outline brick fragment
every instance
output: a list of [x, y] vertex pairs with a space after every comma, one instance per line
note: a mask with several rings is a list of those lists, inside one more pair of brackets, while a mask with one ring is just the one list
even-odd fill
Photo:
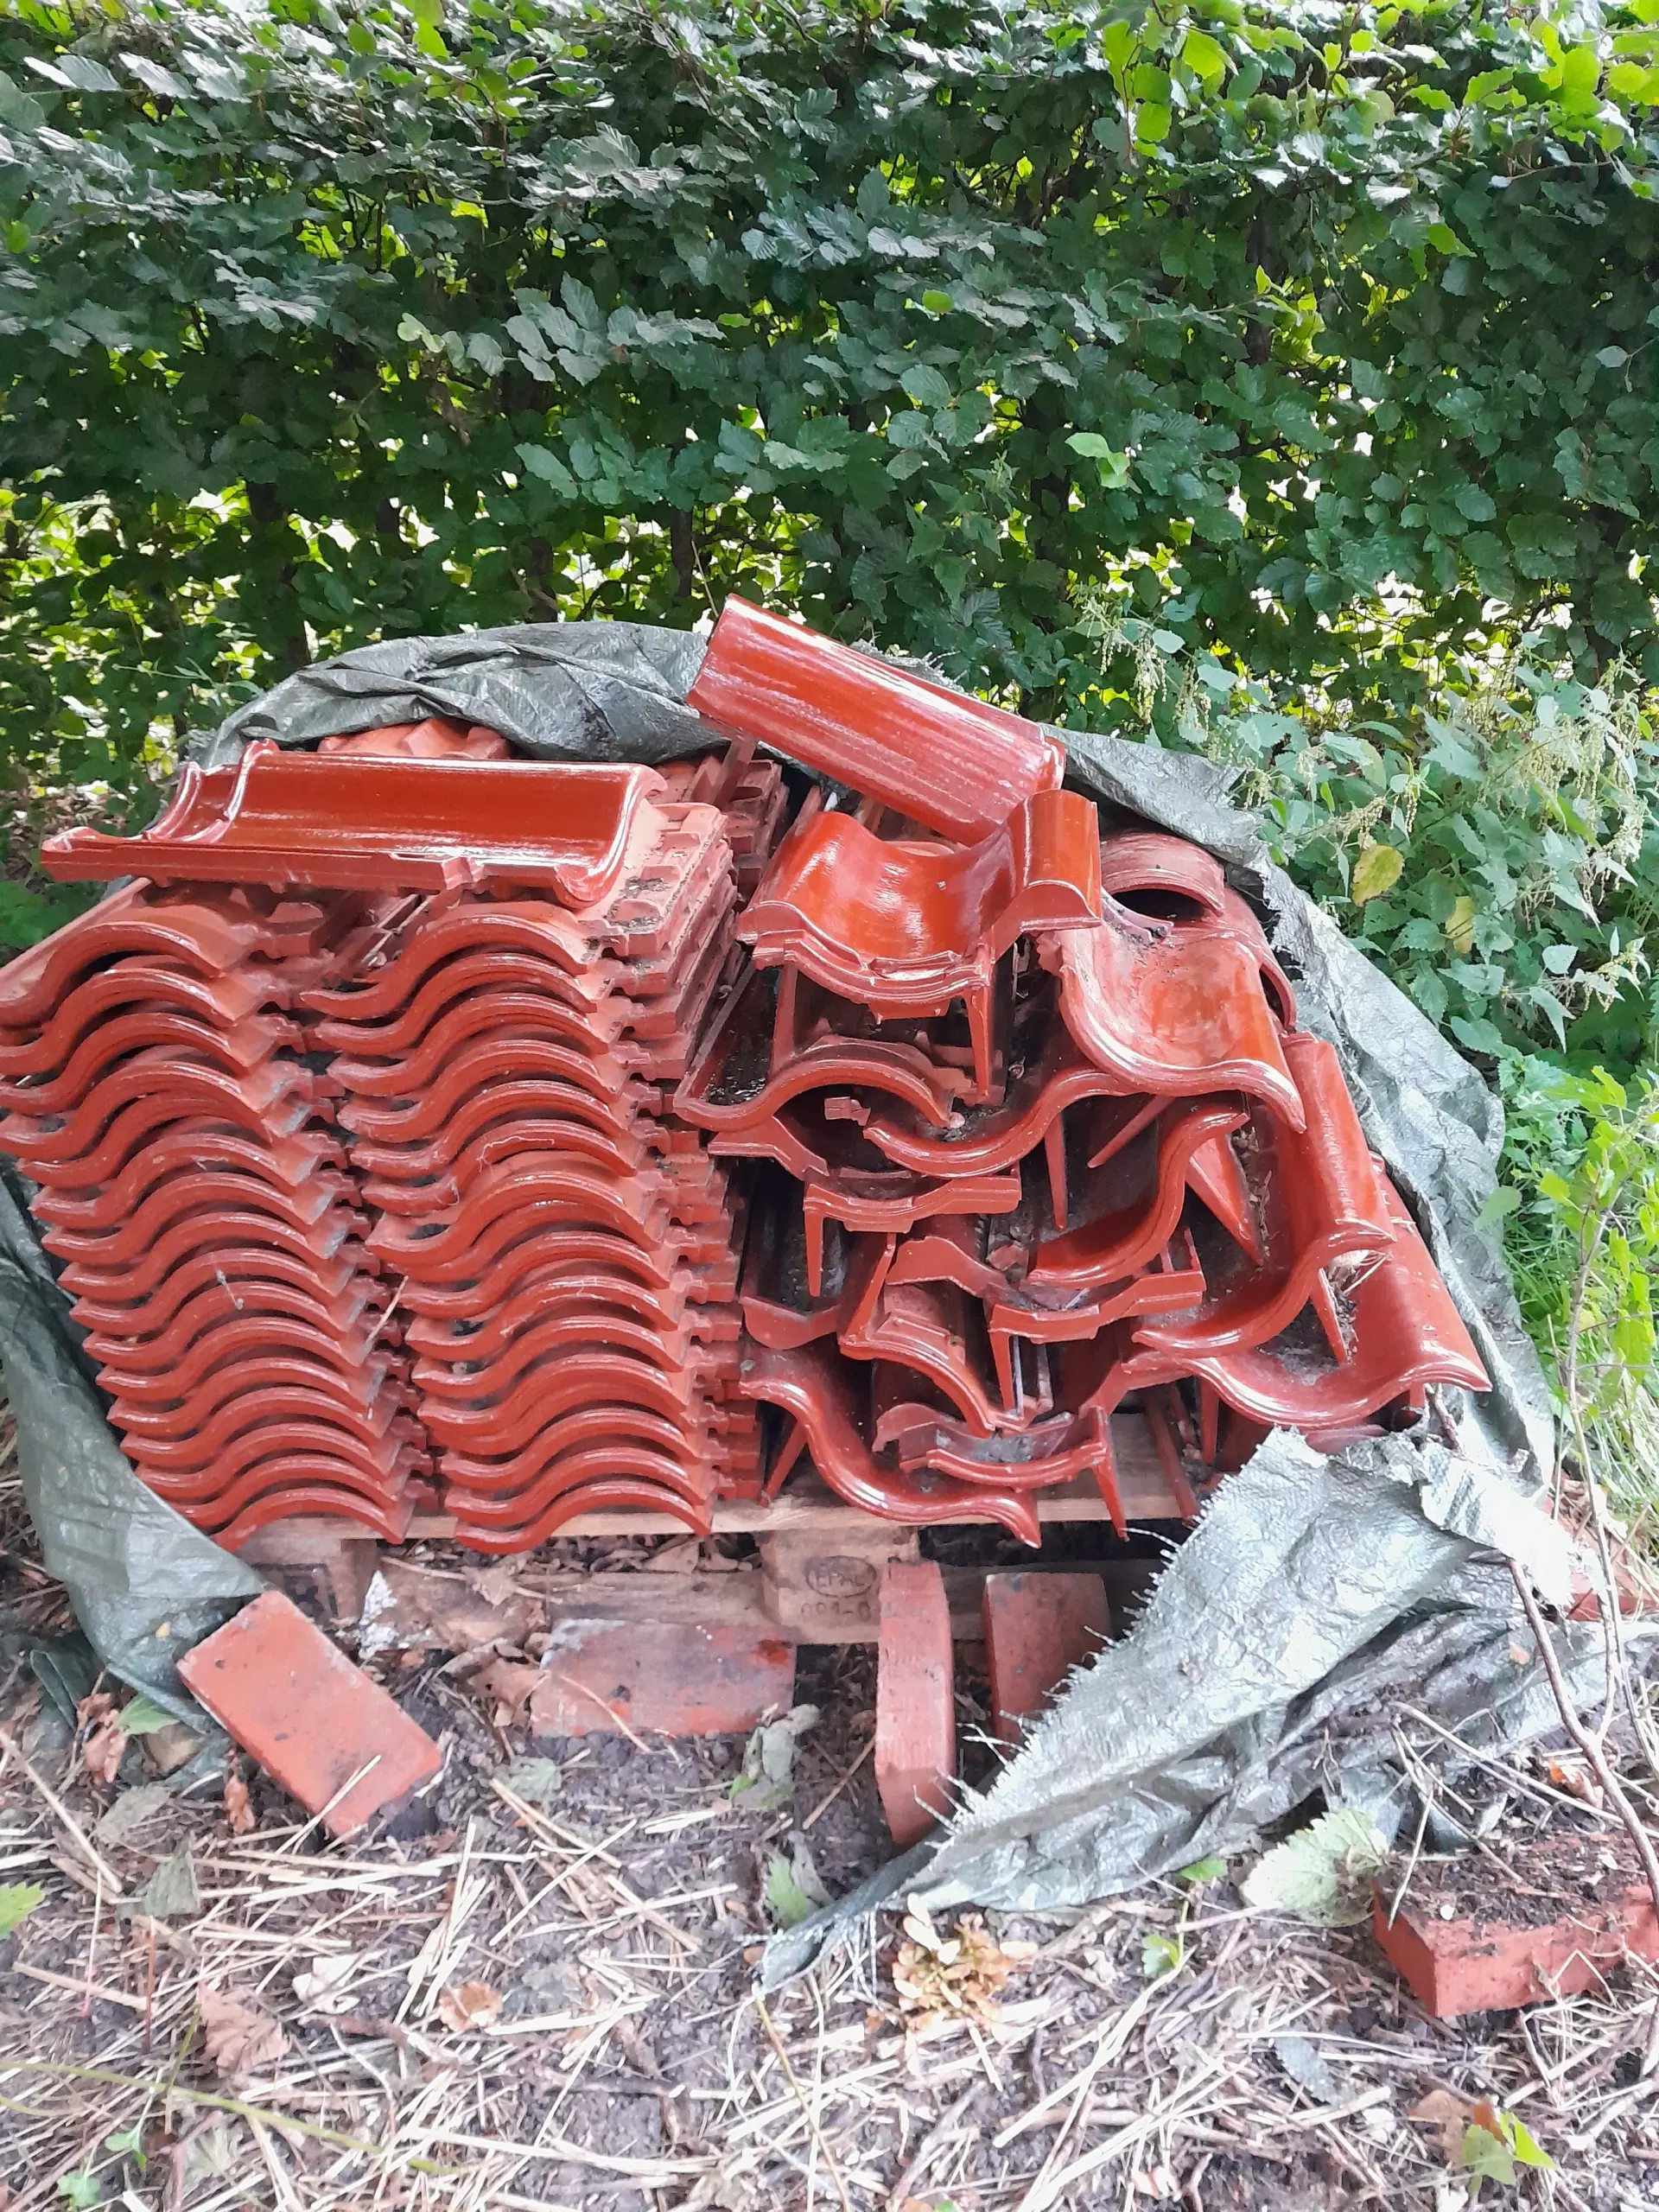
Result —
[[1109, 1633], [1109, 1614], [1103, 1579], [1099, 1574], [1033, 1572], [988, 1574], [983, 1588], [982, 1618], [990, 1680], [994, 1731], [1001, 1741], [1011, 1747], [1020, 1740], [1022, 1724], [1041, 1710], [1073, 1669], [1092, 1657]]
[[[660, 1577], [613, 1578], [646, 1587], [624, 1592], [620, 1604], [597, 1595], [557, 1617], [530, 1703], [531, 1728], [536, 1736], [581, 1736], [601, 1732], [700, 1737], [751, 1731], [766, 1714], [787, 1710], [794, 1700], [795, 1639], [779, 1629], [753, 1592], [723, 1586], [752, 1583], [755, 1577], [695, 1577], [685, 1593], [649, 1589]], [[642, 1617], [629, 1599], [648, 1599], [655, 1617]]]
[[889, 1563], [881, 1569], [874, 1767], [878, 1791], [893, 1840], [902, 1847], [917, 1840], [950, 1806], [950, 1785], [956, 1766], [953, 1658], [949, 1605], [941, 1569], [931, 1561]]
[[399, 1801], [440, 1770], [439, 1746], [363, 1670], [353, 1663], [280, 1592], [266, 1592], [180, 1661], [183, 1684], [245, 1752], [336, 1837], [353, 1834], [376, 1810]]
[[1580, 1902], [1546, 1923], [1533, 1925], [1500, 1916], [1446, 1920], [1407, 1899], [1389, 1925], [1389, 1899], [1378, 1891], [1372, 1907], [1376, 1940], [1426, 2011], [1439, 2018], [1453, 2018], [1477, 2011], [1514, 2008], [1589, 1988], [1629, 1956], [1659, 1958], [1659, 1922], [1645, 1881], [1624, 1887], [1611, 1884], [1605, 1898]]

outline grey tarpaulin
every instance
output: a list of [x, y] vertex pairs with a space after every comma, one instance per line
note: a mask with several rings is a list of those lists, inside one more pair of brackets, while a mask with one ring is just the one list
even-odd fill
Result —
[[46, 1571], [64, 1584], [78, 1620], [101, 1661], [118, 1675], [182, 1715], [200, 1717], [176, 1687], [176, 1659], [264, 1586], [253, 1572], [200, 1533], [137, 1480], [109, 1427], [99, 1394], [81, 1357], [75, 1327], [23, 1207], [25, 1194], [11, 1174], [0, 1175], [0, 1365], [15, 1419], [19, 1473], [27, 1508], [40, 1538]]
[[[968, 1805], [936, 1853], [907, 1853], [901, 1878], [938, 1900], [1070, 1904], [1179, 1866], [1216, 1841], [1235, 1842], [1317, 1788], [1360, 1796], [1386, 1818], [1395, 1788], [1385, 1718], [1407, 1684], [1422, 1705], [1512, 1738], [1546, 1725], [1535, 1668], [1515, 1665], [1507, 1575], [1491, 1571], [1495, 1553], [1522, 1555], [1548, 1592], [1564, 1588], [1568, 1550], [1526, 1506], [1552, 1451], [1546, 1390], [1492, 1239], [1475, 1219], [1495, 1180], [1501, 1109], [1473, 1070], [1272, 863], [1250, 819], [1227, 804], [1225, 772], [1208, 761], [1092, 734], [1063, 734], [1074, 780], [1098, 799], [1205, 843], [1268, 914], [1278, 951], [1297, 982], [1304, 1020], [1338, 1046], [1369, 1134], [1408, 1198], [1495, 1378], [1490, 1397], [1459, 1410], [1457, 1440], [1393, 1436], [1325, 1460], [1292, 1437], [1276, 1435], [1223, 1491], [1166, 1570], [1138, 1629], [1085, 1672], [987, 1795]], [[702, 652], [696, 636], [630, 624], [540, 625], [371, 646], [291, 677], [191, 749], [211, 766], [258, 736], [289, 744], [434, 714], [488, 723], [534, 757], [667, 759], [696, 746], [699, 726], [682, 702]], [[72, 1498], [85, 1511], [84, 1477], [35, 1484], [37, 1510], [50, 1523]], [[784, 1971], [824, 1931], [810, 1927], [767, 1970]], [[1594, 1632], [1584, 1631], [1567, 1656], [1593, 1659]]]

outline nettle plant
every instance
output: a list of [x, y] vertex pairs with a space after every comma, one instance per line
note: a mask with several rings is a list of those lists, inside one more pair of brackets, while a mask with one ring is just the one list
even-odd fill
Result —
[[1577, 1074], [1535, 1058], [1514, 1058], [1505, 1066], [1506, 1180], [1488, 1211], [1503, 1220], [1505, 1249], [1529, 1329], [1551, 1363], [1566, 1435], [1582, 1467], [1603, 1481], [1616, 1509], [1652, 1530], [1659, 1449], [1659, 1350], [1651, 1283], [1659, 1266], [1659, 1076], [1650, 1072], [1622, 1084], [1601, 1067]]
[[1159, 742], [1205, 753], [1236, 768], [1236, 798], [1257, 810], [1274, 855], [1465, 1050], [1492, 1067], [1541, 1050], [1629, 1067], [1652, 1055], [1654, 957], [1659, 950], [1659, 697], [1616, 660], [1596, 684], [1581, 681], [1550, 631], [1440, 674], [1427, 703], [1408, 720], [1357, 715], [1328, 696], [1285, 698], [1150, 620], [1125, 615], [1101, 595], [1092, 613], [1104, 658], [1131, 663], [1128, 723]]

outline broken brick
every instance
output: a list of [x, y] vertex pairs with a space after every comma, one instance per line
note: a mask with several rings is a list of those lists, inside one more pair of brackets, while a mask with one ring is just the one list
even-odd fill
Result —
[[956, 1760], [953, 1656], [949, 1605], [942, 1573], [936, 1562], [890, 1563], [881, 1569], [874, 1764], [878, 1791], [893, 1840], [903, 1847], [915, 1841], [949, 1809]]
[[336, 1837], [354, 1833], [378, 1809], [397, 1802], [440, 1770], [439, 1746], [364, 1671], [352, 1662], [280, 1592], [267, 1592], [183, 1657], [179, 1670], [182, 1683], [245, 1752]]
[[983, 1592], [984, 1637], [989, 1672], [994, 1733], [1010, 1746], [1020, 1740], [1021, 1724], [1040, 1711], [1073, 1669], [1092, 1657], [1109, 1633], [1109, 1618], [1103, 1581], [1097, 1573], [1011, 1573], [987, 1575]]

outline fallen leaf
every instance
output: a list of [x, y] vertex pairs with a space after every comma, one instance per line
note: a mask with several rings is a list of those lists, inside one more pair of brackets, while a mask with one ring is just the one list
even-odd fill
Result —
[[152, 1700], [141, 1694], [132, 1698], [116, 1717], [123, 1733], [130, 1738], [139, 1738], [155, 1733], [177, 1724], [176, 1717]]
[[156, 1918], [189, 1917], [200, 1911], [200, 1904], [189, 1846], [186, 1841], [157, 1864], [144, 1888], [134, 1898], [120, 1901], [116, 1910], [124, 1915]]
[[169, 1721], [163, 1726], [147, 1732], [139, 1738], [145, 1762], [158, 1777], [171, 1774], [194, 1757], [200, 1747], [203, 1738], [181, 1722]]
[[84, 1733], [91, 1732], [112, 1717], [114, 1711], [114, 1699], [108, 1693], [93, 1690], [78, 1701], [75, 1710], [77, 1729]]
[[302, 2005], [327, 2016], [348, 2012], [354, 2003], [353, 1984], [365, 1955], [354, 1952], [311, 1958], [308, 1969], [295, 1975], [291, 1985], [294, 1997]]
[[500, 2016], [504, 1999], [486, 1983], [474, 1980], [446, 1987], [438, 1996], [436, 2010], [446, 2024], [457, 2033], [487, 2028]]
[[1276, 2058], [1290, 2078], [1319, 2102], [1331, 2104], [1339, 2101], [1343, 2093], [1342, 2087], [1326, 2061], [1307, 2038], [1283, 2034], [1274, 2038], [1271, 2045]]
[[700, 1541], [695, 1536], [683, 1539], [670, 1539], [640, 1561], [645, 1572], [690, 1575], [697, 1570], [700, 1560]]
[[467, 1571], [465, 1578], [474, 1591], [489, 1605], [498, 1607], [505, 1605], [517, 1595], [517, 1571], [512, 1565], [499, 1564], [487, 1567]]
[[557, 1762], [541, 1757], [525, 1756], [512, 1760], [497, 1770], [496, 1779], [516, 1796], [534, 1805], [545, 1808], [559, 1796], [563, 1786], [563, 1771]]
[[0, 1885], [0, 1936], [10, 1934], [42, 1900], [45, 1891], [36, 1885], [24, 1883]]
[[173, 1792], [164, 1782], [146, 1783], [121, 1792], [99, 1821], [94, 1830], [95, 1840], [105, 1845], [114, 1845], [130, 1834], [168, 1802]]
[[498, 1658], [494, 1658], [471, 1675], [467, 1687], [474, 1694], [493, 1700], [496, 1721], [504, 1724], [516, 1720], [543, 1677], [539, 1669], [532, 1665]]
[[731, 1785], [730, 1795], [754, 1810], [772, 1810], [788, 1802], [793, 1796], [793, 1764], [799, 1739], [819, 1720], [819, 1708], [810, 1704], [798, 1705], [778, 1720], [764, 1722], [753, 1732], [746, 1746], [741, 1771]]
[[82, 1761], [87, 1774], [94, 1781], [111, 1785], [115, 1782], [129, 1739], [116, 1720], [111, 1719], [100, 1723], [85, 1739], [82, 1751]]
[[804, 1834], [795, 1829], [786, 1837], [785, 1852], [772, 1852], [766, 1859], [760, 1902], [774, 1925], [785, 1929], [797, 1926], [830, 1902], [830, 1894], [818, 1871]]
[[282, 2027], [270, 2015], [203, 1983], [198, 1989], [198, 2005], [207, 2056], [220, 2075], [230, 2076], [257, 2071], [281, 2056], [288, 2046]]
[[248, 1785], [233, 1766], [226, 1777], [223, 1796], [224, 1809], [227, 1821], [233, 1833], [242, 1834], [251, 1832], [257, 1827], [257, 1817], [251, 1806]]
[[177, 2202], [188, 2202], [200, 2185], [211, 2182], [222, 2183], [232, 2181], [243, 2170], [242, 2155], [251, 2147], [244, 2122], [215, 2113], [188, 2129], [175, 2155], [178, 2162], [175, 2171], [179, 2177]]
[[1435, 2089], [1427, 2094], [1407, 2115], [1411, 2120], [1430, 2126], [1439, 2134], [1441, 2153], [1448, 2166], [1455, 2166], [1459, 2161], [1465, 2132], [1469, 2123], [1472, 2107], [1466, 2101], [1445, 2089]]

